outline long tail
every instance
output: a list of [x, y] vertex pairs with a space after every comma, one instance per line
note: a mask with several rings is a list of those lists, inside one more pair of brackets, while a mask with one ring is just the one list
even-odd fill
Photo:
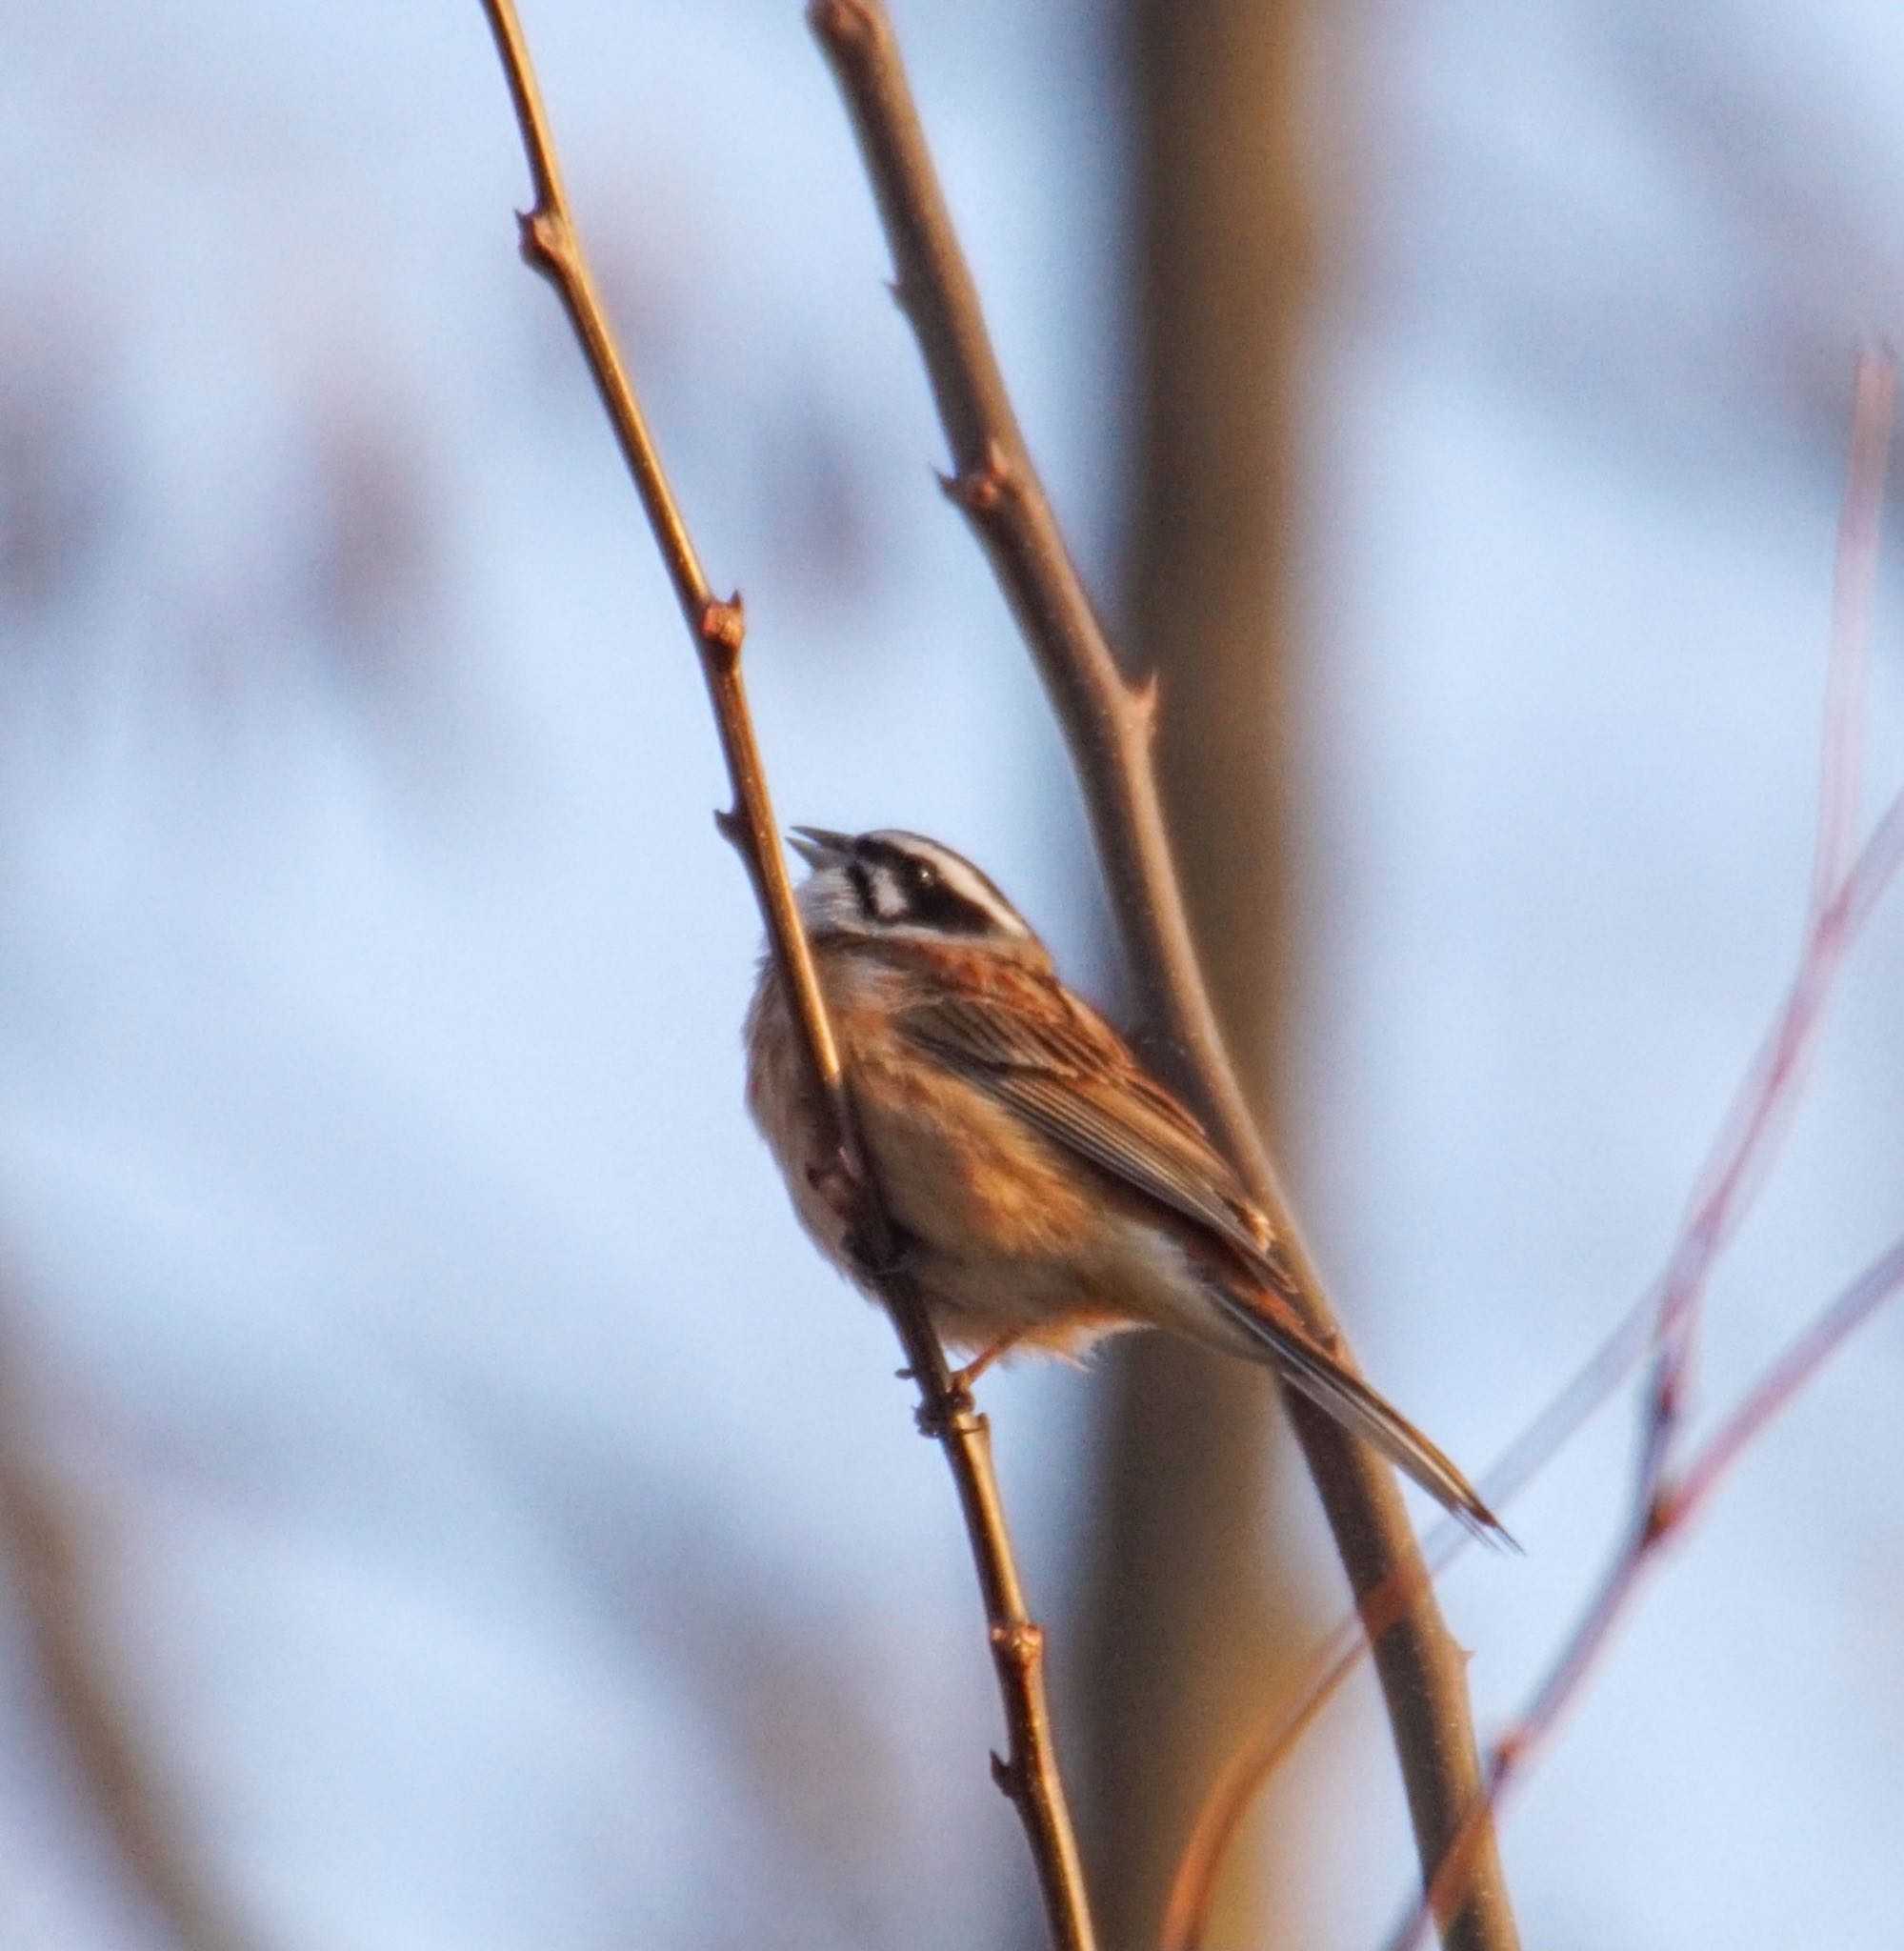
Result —
[[1254, 1305], [1235, 1295], [1216, 1296], [1226, 1314], [1261, 1347], [1282, 1377], [1347, 1430], [1373, 1446], [1443, 1505], [1474, 1535], [1489, 1543], [1518, 1551], [1518, 1546], [1455, 1464], [1433, 1442], [1382, 1397], [1301, 1333], [1277, 1321], [1261, 1302]]

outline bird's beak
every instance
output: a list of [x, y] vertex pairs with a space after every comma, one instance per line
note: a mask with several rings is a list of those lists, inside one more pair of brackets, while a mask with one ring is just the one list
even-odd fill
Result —
[[788, 836], [791, 846], [812, 867], [818, 869], [847, 856], [852, 852], [852, 836], [825, 829], [803, 826], [792, 829]]

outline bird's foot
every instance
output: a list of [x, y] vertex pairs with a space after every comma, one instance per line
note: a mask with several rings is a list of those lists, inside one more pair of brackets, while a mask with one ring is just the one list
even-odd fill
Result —
[[952, 1373], [951, 1380], [955, 1393], [969, 1394], [973, 1383], [995, 1362], [1010, 1352], [1022, 1339], [1024, 1331], [1016, 1330], [998, 1338], [983, 1348], [973, 1359]]

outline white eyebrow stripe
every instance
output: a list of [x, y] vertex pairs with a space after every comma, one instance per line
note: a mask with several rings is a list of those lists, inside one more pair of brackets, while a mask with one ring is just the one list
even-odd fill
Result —
[[966, 861], [956, 856], [940, 855], [939, 870], [947, 885], [957, 895], [1003, 922], [1016, 920], [1010, 909], [1004, 909], [997, 895]]
[[928, 836], [904, 830], [885, 829], [867, 835], [867, 838], [931, 863], [949, 891], [985, 915], [998, 934], [1024, 940], [1037, 939], [1031, 927], [983, 872], [960, 854]]
[[953, 893], [990, 915], [1003, 933], [1027, 935], [1030, 932], [1023, 919], [983, 874], [961, 856], [942, 848], [935, 847], [931, 851], [944, 880]]

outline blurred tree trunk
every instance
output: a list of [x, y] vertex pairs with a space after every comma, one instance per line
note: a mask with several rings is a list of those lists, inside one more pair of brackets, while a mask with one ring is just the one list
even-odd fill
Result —
[[[1298, 762], [1292, 589], [1299, 457], [1294, 405], [1312, 288], [1312, 225], [1295, 114], [1305, 10], [1241, 0], [1129, 0], [1125, 36], [1136, 128], [1132, 187], [1136, 432], [1123, 636], [1133, 671], [1155, 670], [1162, 685], [1159, 769], [1189, 904], [1230, 1046], [1273, 1140], [1289, 1122], [1285, 1096], [1290, 1001], [1299, 951], [1293, 912]], [[1278, 1433], [1276, 1393], [1263, 1373], [1156, 1336], [1118, 1344], [1107, 1367], [1076, 1708], [1085, 1842], [1106, 1951], [1152, 1951], [1172, 1868], [1203, 1790], [1309, 1639], [1301, 1598], [1272, 1584], [1271, 1567], [1288, 1560], [1274, 1535], [1269, 1462], [1294, 1455]], [[1289, 1911], [1258, 1849], [1219, 1908], [1213, 1942], [1227, 1947], [1288, 1941]]]

